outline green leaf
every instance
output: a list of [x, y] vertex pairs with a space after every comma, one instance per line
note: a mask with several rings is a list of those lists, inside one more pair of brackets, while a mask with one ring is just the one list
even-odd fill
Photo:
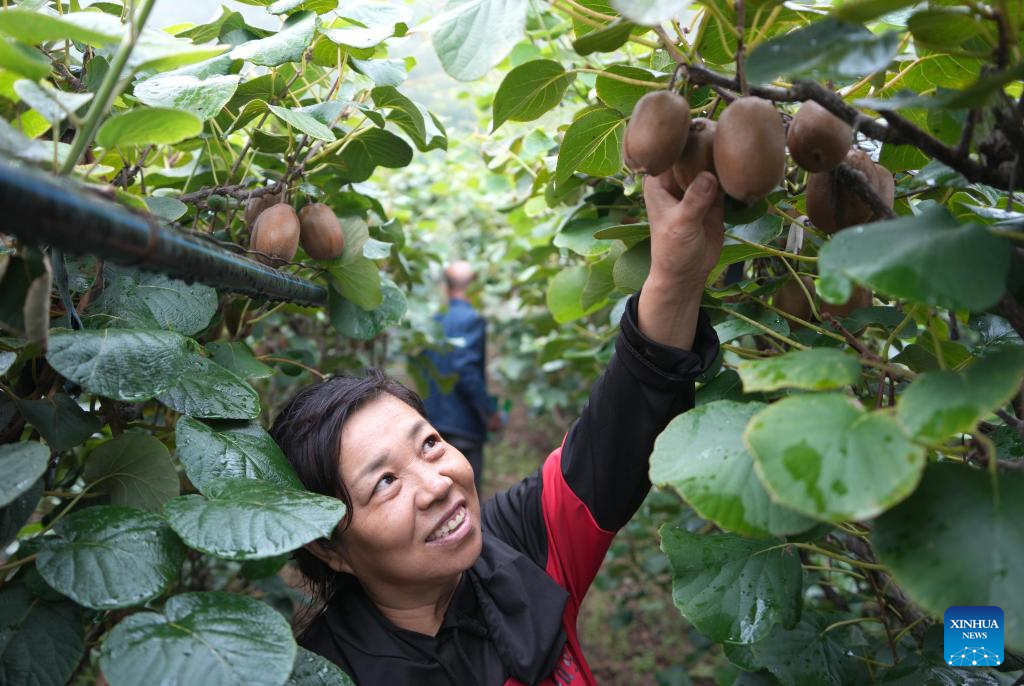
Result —
[[554, 276], [549, 282], [546, 294], [546, 300], [547, 306], [556, 322], [563, 323], [574, 321], [587, 315], [599, 308], [603, 302], [600, 301], [588, 309], [584, 309], [582, 305], [582, 294], [588, 280], [588, 269], [584, 266], [573, 266], [565, 269]]
[[616, 51], [626, 43], [635, 25], [625, 20], [617, 20], [601, 28], [590, 31], [573, 41], [572, 46], [575, 52], [583, 57], [597, 52], [605, 53]]
[[714, 641], [746, 644], [758, 642], [777, 624], [791, 628], [799, 619], [801, 602], [802, 570], [798, 556], [781, 548], [776, 540], [751, 540], [730, 534], [712, 535], [696, 534], [664, 524], [660, 529], [661, 546], [671, 564], [673, 600], [683, 615], [699, 630]]
[[845, 302], [852, 291], [851, 280], [892, 296], [952, 309], [982, 311], [995, 304], [1004, 292], [1010, 261], [1010, 243], [1005, 239], [994, 235], [981, 224], [959, 225], [946, 209], [937, 207], [917, 216], [908, 216], [845, 230], [835, 235], [821, 250], [819, 293], [831, 302]]
[[28, 490], [45, 471], [50, 457], [50, 452], [43, 444], [36, 442], [20, 442], [0, 446], [0, 507], [4, 507]]
[[898, 417], [910, 435], [923, 441], [936, 443], [956, 434], [975, 431], [978, 422], [1007, 402], [1018, 392], [1024, 372], [1024, 348], [1008, 347], [997, 351], [975, 362], [963, 372], [941, 371], [922, 374], [901, 394], [897, 408]]
[[10, 38], [0, 36], [0, 62], [4, 69], [11, 71], [33, 80], [45, 79], [50, 73], [50, 63], [42, 55]]
[[322, 28], [321, 32], [332, 42], [338, 45], [359, 49], [365, 49], [372, 48], [382, 43], [388, 38], [394, 35], [394, 27], [382, 26], [364, 27]]
[[614, 220], [606, 218], [588, 218], [574, 219], [565, 224], [554, 238], [553, 243], [556, 247], [565, 248], [585, 257], [591, 257], [608, 252], [612, 246], [612, 242], [594, 238], [595, 233], [614, 224]]
[[533, 121], [559, 104], [569, 86], [575, 78], [575, 73], [566, 71], [557, 61], [542, 59], [527, 62], [515, 68], [506, 75], [494, 96], [492, 132], [506, 121]]
[[152, 107], [168, 108], [190, 112], [203, 121], [217, 115], [230, 100], [238, 86], [240, 77], [236, 75], [215, 75], [202, 79], [189, 75], [167, 74], [148, 79], [136, 85], [133, 94], [143, 103]]
[[52, 125], [56, 125], [88, 103], [93, 97], [93, 93], [75, 93], [62, 91], [52, 87], [45, 80], [42, 84], [26, 79], [22, 79], [14, 82], [14, 90], [20, 98], [34, 110], [44, 117]]
[[743, 382], [744, 392], [771, 391], [783, 388], [797, 388], [807, 390], [828, 390], [856, 384], [860, 378], [860, 366], [855, 358], [838, 350], [829, 348], [817, 348], [806, 350], [800, 350], [769, 358], [742, 361], [738, 366], [737, 370]]
[[289, 552], [318, 538], [329, 536], [345, 513], [345, 504], [340, 500], [302, 490], [282, 487], [279, 483], [247, 479], [224, 478], [206, 483], [205, 497], [198, 495], [181, 496], [167, 503], [165, 510], [171, 526], [191, 548], [222, 558], [236, 560], [261, 559]]
[[202, 422], [187, 416], [179, 419], [176, 425], [177, 453], [190, 480], [201, 493], [205, 493], [208, 484], [222, 477], [256, 479], [274, 483], [286, 488], [301, 490], [302, 484], [281, 450], [266, 431], [256, 422]]
[[881, 98], [865, 98], [859, 99], [853, 104], [878, 111], [911, 108], [931, 110], [945, 110], [966, 109], [987, 104], [994, 94], [1001, 93], [1006, 85], [1024, 77], [1024, 62], [1011, 69], [982, 76], [960, 90], [942, 88], [938, 93], [930, 95], [919, 95], [913, 92], [902, 92], [895, 95]]
[[916, 12], [908, 18], [907, 24], [916, 44], [929, 44], [941, 50], [954, 46], [961, 46], [966, 42], [984, 31], [984, 27], [979, 17], [949, 9], [924, 9]]
[[348, 675], [333, 663], [323, 657], [299, 646], [291, 676], [285, 686], [356, 686]]
[[827, 630], [834, 621], [847, 618], [815, 612], [804, 611], [798, 623], [790, 629], [778, 625], [761, 641], [747, 646], [727, 644], [725, 650], [727, 658], [751, 671], [767, 668], [781, 683], [791, 686], [841, 686], [871, 682], [867, 675], [850, 654], [851, 638], [842, 631]]
[[43, 478], [40, 478], [31, 486], [7, 505], [0, 508], [0, 548], [4, 548], [17, 538], [18, 533], [27, 522], [35, 511], [43, 495], [44, 489]]
[[472, 81], [482, 77], [508, 54], [512, 47], [524, 37], [529, 0], [448, 0], [442, 13], [423, 25], [417, 27], [417, 31], [428, 31], [432, 34], [434, 49], [445, 71], [454, 78], [464, 81]]
[[111, 116], [101, 126], [97, 135], [97, 142], [105, 148], [112, 149], [117, 146], [134, 146], [172, 144], [198, 135], [202, 130], [202, 122], [193, 114], [179, 110], [164, 108], [142, 108]]
[[270, 104], [269, 108], [279, 119], [297, 129], [301, 132], [315, 139], [327, 141], [332, 141], [336, 140], [334, 133], [326, 126], [307, 113]]
[[97, 417], [86, 412], [71, 398], [64, 394], [57, 394], [53, 398], [34, 400], [15, 400], [17, 407], [28, 423], [35, 427], [53, 451], [63, 451], [79, 445], [101, 428], [101, 423]]
[[365, 311], [370, 311], [380, 306], [383, 301], [383, 293], [381, 285], [381, 278], [376, 263], [360, 254], [346, 259], [329, 267], [332, 284], [347, 300]]
[[4, 33], [20, 40], [25, 43], [34, 45], [56, 40], [69, 40], [99, 47], [119, 42], [124, 34], [125, 28], [117, 17], [101, 12], [90, 11], [70, 12], [59, 16], [36, 11], [13, 8], [0, 12], [0, 33]]
[[275, 67], [288, 62], [299, 62], [312, 41], [317, 27], [317, 16], [315, 12], [302, 12], [290, 17], [284, 29], [265, 38], [246, 42], [234, 48], [230, 54], [230, 58], [245, 60], [257, 65], [267, 67]]
[[775, 331], [784, 335], [790, 333], [787, 320], [772, 310], [761, 307], [755, 303], [742, 303], [737, 305], [723, 305], [722, 308], [728, 316], [734, 313], [737, 316], [730, 316], [714, 327], [721, 343], [727, 343], [746, 335], [763, 334], [763, 329], [753, 325], [745, 320], [752, 320], [771, 330]]
[[370, 340], [388, 327], [401, 321], [407, 309], [407, 302], [404, 292], [389, 279], [384, 278], [381, 283], [382, 301], [378, 307], [369, 311], [364, 310], [339, 294], [333, 288], [329, 292], [329, 309], [331, 322], [338, 331], [344, 335], [359, 340]]
[[1024, 475], [1011, 472], [1000, 473], [997, 482], [986, 472], [961, 466], [938, 464], [928, 468], [916, 492], [907, 500], [877, 519], [871, 541], [880, 558], [913, 601], [935, 617], [941, 617], [948, 607], [956, 605], [997, 605], [1004, 610], [1006, 622], [1004, 629], [1007, 649], [1024, 650], [1024, 588], [1020, 583], [1019, 572], [1024, 566], [1024, 508]]
[[893, 416], [880, 412], [866, 412], [846, 396], [836, 393], [791, 396], [773, 404], [753, 417], [743, 437], [755, 460], [755, 471], [775, 501], [809, 516], [826, 521], [859, 520], [876, 516], [913, 493], [924, 467], [924, 449], [912, 443]]
[[298, 9], [312, 11], [320, 15], [330, 12], [337, 8], [338, 0], [277, 0], [268, 7], [268, 12], [275, 15], [286, 14]]
[[205, 346], [206, 350], [211, 356], [213, 361], [244, 379], [253, 379], [267, 378], [273, 375], [273, 369], [256, 359], [247, 345], [243, 341], [217, 342], [209, 343]]
[[87, 458], [83, 477], [88, 484], [93, 485], [107, 494], [111, 504], [132, 507], [153, 512], [161, 512], [165, 503], [180, 494], [180, 484], [177, 471], [164, 444], [151, 435], [135, 431], [127, 431], [97, 447]]
[[192, 417], [226, 419], [252, 419], [259, 415], [260, 403], [258, 394], [241, 378], [202, 355], [192, 355], [186, 364], [186, 368], [175, 385], [157, 395], [157, 399], [172, 409]]
[[256, 599], [226, 592], [195, 592], [178, 595], [169, 599], [161, 614], [150, 612], [137, 613], [118, 623], [103, 641], [100, 667], [111, 686], [135, 686], [156, 678], [165, 686], [193, 686], [197, 684], [245, 684], [249, 686], [281, 686], [287, 679], [295, 659], [296, 645], [286, 619], [268, 605]]
[[630, 293], [640, 290], [650, 271], [651, 261], [650, 249], [651, 245], [650, 238], [638, 243], [627, 250], [619, 257], [614, 266], [613, 275], [615, 286], [618, 290]]
[[742, 433], [752, 415], [765, 407], [762, 403], [743, 403], [721, 400], [706, 404], [676, 417], [657, 438], [650, 461], [650, 479], [655, 485], [674, 488], [701, 516], [714, 522], [723, 529], [752, 537], [764, 537], [799, 533], [815, 526], [817, 522], [772, 502], [759, 480], [750, 478], [753, 460], [742, 441]]
[[88, 392], [126, 402], [135, 402], [149, 399], [176, 384], [181, 374], [188, 368], [189, 352], [188, 339], [174, 332], [119, 329], [70, 331], [51, 330], [49, 338], [47, 360], [61, 375], [85, 388]]
[[391, 86], [378, 86], [371, 91], [371, 97], [378, 108], [391, 110], [388, 119], [395, 122], [415, 140], [425, 142], [427, 136], [425, 120], [423, 114], [414, 102]]
[[111, 609], [141, 604], [162, 594], [177, 578], [185, 556], [184, 548], [161, 516], [126, 507], [100, 505], [74, 512], [60, 521], [55, 528], [55, 536], [43, 537], [37, 559], [37, 569], [49, 585], [81, 605], [95, 609]]
[[0, 654], [0, 679], [6, 686], [64, 686], [71, 677], [85, 650], [84, 625], [80, 609], [69, 601], [49, 602], [33, 596], [22, 585], [9, 586], [0, 589]]
[[398, 86], [405, 82], [408, 75], [405, 64], [402, 60], [375, 59], [371, 60], [361, 60], [354, 58], [350, 58], [349, 62], [354, 69], [368, 77], [378, 86]]
[[565, 182], [574, 172], [579, 171], [595, 176], [612, 176], [622, 168], [621, 151], [626, 123], [621, 114], [614, 110], [602, 107], [589, 111], [574, 122], [566, 132], [559, 152], [555, 175], [556, 181], [560, 183]]
[[101, 296], [89, 309], [89, 314], [98, 317], [101, 326], [142, 329], [164, 329], [191, 336], [205, 329], [218, 309], [218, 296], [215, 289], [200, 283], [189, 284], [162, 274], [108, 264], [104, 266], [104, 289]]
[[875, 35], [862, 26], [827, 18], [794, 31], [771, 39], [755, 47], [746, 60], [747, 78], [751, 83], [769, 83], [780, 76], [793, 80], [798, 78], [827, 79], [858, 78], [885, 68], [895, 56], [899, 45], [900, 33], [895, 31]]
[[920, 0], [852, 0], [834, 9], [835, 16], [854, 22], [866, 22], [918, 3]]
[[637, 101], [655, 88], [663, 88], [667, 77], [654, 75], [648, 70], [627, 65], [612, 65], [603, 72], [641, 81], [649, 81], [653, 87], [646, 87], [624, 82], [604, 75], [597, 75], [595, 88], [598, 96], [604, 104], [626, 115], [631, 113]]
[[393, 26], [410, 23], [414, 15], [411, 8], [404, 5], [388, 2], [343, 2], [336, 14], [366, 27], [383, 26]]
[[586, 282], [581, 297], [581, 306], [585, 311], [603, 302], [615, 289], [614, 277], [614, 266], [624, 250], [620, 247], [615, 247], [602, 259], [587, 266], [588, 273]]
[[639, 242], [650, 237], [650, 224], [643, 222], [636, 222], [638, 223], [617, 225], [598, 230], [594, 234], [594, 238], [602, 240], [608, 240], [615, 239], [623, 241], [628, 244]]
[[143, 198], [150, 212], [162, 219], [168, 222], [173, 222], [179, 219], [187, 212], [188, 208], [185, 204], [174, 198], [161, 196], [148, 196]]
[[623, 16], [638, 24], [648, 26], [655, 26], [674, 18], [679, 18], [685, 11], [689, 5], [685, 0], [611, 0], [610, 5]]
[[18, 355], [14, 352], [4, 351], [0, 351], [0, 376], [6, 374], [17, 359]]
[[401, 138], [393, 133], [377, 128], [368, 128], [354, 135], [342, 151], [328, 160], [329, 164], [337, 169], [344, 179], [351, 182], [361, 182], [369, 179], [376, 167], [399, 168], [406, 166], [412, 161], [413, 153], [412, 148]]

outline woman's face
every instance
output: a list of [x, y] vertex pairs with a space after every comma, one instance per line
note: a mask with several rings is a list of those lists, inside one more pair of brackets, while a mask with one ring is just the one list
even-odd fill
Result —
[[409, 405], [386, 393], [351, 414], [342, 429], [340, 461], [341, 477], [350, 494], [352, 505], [350, 524], [341, 535], [336, 553], [343, 562], [342, 570], [352, 573], [367, 587], [397, 587], [408, 593], [419, 586], [429, 587], [448, 580], [469, 568], [478, 559], [482, 544], [479, 501], [470, 464], [459, 450], [444, 442], [434, 428]]

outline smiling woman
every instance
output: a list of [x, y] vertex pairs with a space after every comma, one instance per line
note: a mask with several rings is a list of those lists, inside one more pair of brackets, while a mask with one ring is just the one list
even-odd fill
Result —
[[617, 530], [626, 524], [648, 492], [648, 459], [656, 437], [674, 416], [694, 406], [694, 378], [709, 367], [719, 351], [716, 334], [698, 308], [704, 281], [717, 260], [723, 241], [722, 209], [715, 179], [706, 173], [697, 178], [681, 201], [667, 191], [668, 176], [647, 179], [645, 194], [651, 227], [652, 267], [642, 291], [628, 300], [615, 353], [576, 423], [538, 471], [481, 506], [469, 462], [428, 423], [420, 398], [376, 369], [363, 378], [335, 377], [301, 390], [279, 414], [271, 431], [307, 489], [344, 500], [349, 512], [332, 536], [307, 545], [296, 556], [313, 589], [318, 613], [299, 634], [300, 644], [340, 665], [361, 684], [594, 684], [575, 633], [579, 607]]

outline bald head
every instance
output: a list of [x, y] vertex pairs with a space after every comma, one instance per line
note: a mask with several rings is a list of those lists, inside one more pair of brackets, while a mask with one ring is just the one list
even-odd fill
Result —
[[445, 271], [444, 278], [450, 297], [455, 297], [464, 296], [467, 289], [475, 277], [475, 272], [469, 262], [461, 260], [452, 263]]

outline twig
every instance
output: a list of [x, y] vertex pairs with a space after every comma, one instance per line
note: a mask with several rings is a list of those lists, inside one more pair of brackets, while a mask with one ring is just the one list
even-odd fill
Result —
[[1017, 333], [1024, 339], [1024, 308], [1008, 290], [1000, 300], [996, 309], [997, 313], [1008, 321]]
[[995, 414], [1009, 426], [1016, 430], [1021, 439], [1024, 440], [1024, 421], [1001, 409], [995, 411]]
[[737, 35], [737, 47], [735, 57], [737, 79], [741, 95], [745, 96], [749, 94], [749, 90], [745, 75], [744, 63], [745, 57], [744, 35], [745, 31], [745, 5], [744, 0], [735, 0], [736, 21]]
[[841, 185], [848, 187], [870, 206], [875, 216], [882, 219], [892, 219], [896, 217], [893, 209], [884, 202], [864, 173], [842, 162], [836, 169], [836, 177]]

